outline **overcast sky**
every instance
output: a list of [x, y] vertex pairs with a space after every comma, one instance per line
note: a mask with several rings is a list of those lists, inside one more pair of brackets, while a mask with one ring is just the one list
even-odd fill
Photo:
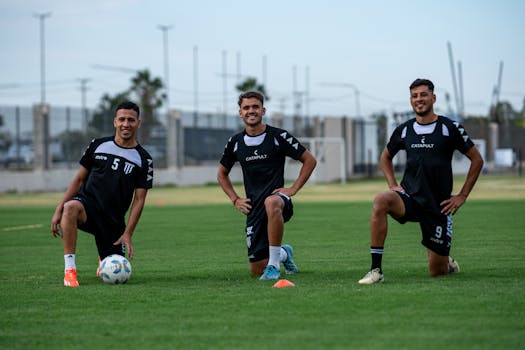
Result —
[[[97, 0], [84, 1], [56, 0], [1, 0], [0, 5], [0, 105], [30, 105], [40, 101], [40, 22], [34, 14], [51, 12], [45, 20], [46, 102], [55, 105], [81, 107], [80, 79], [88, 79], [86, 97], [87, 107], [95, 107], [103, 93], [115, 94], [129, 88], [131, 71], [106, 68], [147, 69], [164, 80], [163, 34], [158, 25], [172, 25], [168, 38], [170, 108], [220, 112], [226, 107], [231, 112], [237, 111], [235, 86], [238, 74], [255, 77], [265, 83], [270, 100], [267, 105], [268, 112], [281, 111], [291, 114], [294, 110], [294, 89], [302, 97], [301, 112], [313, 115], [349, 115], [410, 110], [408, 85], [416, 78], [425, 77], [435, 81], [438, 100], [437, 111], [447, 114], [448, 109], [445, 94], [449, 92], [451, 109], [457, 109], [447, 44], [451, 44], [456, 75], [460, 61], [466, 114], [487, 114], [502, 61], [503, 70], [500, 100], [508, 100], [516, 110], [522, 108], [525, 95], [525, 1], [496, 0], [377, 0], [365, 1], [343, 0], [268, 0], [259, 2], [198, 0], [185, 1]], [[194, 65], [195, 47], [198, 53], [198, 64]], [[225, 62], [227, 77], [222, 76]]]

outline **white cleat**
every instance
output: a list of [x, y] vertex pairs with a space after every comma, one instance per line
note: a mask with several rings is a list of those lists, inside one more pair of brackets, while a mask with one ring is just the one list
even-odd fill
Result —
[[380, 283], [384, 281], [384, 275], [381, 273], [379, 268], [375, 268], [367, 273], [363, 278], [358, 281], [359, 284], [363, 284], [367, 285], [369, 284]]
[[460, 272], [460, 268], [458, 263], [454, 259], [449, 256], [448, 258], [449, 258], [448, 266], [449, 268], [449, 273], [458, 273]]

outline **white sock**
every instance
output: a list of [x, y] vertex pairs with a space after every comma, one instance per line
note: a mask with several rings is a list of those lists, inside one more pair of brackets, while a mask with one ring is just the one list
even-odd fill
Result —
[[75, 258], [76, 254], [65, 254], [64, 256], [65, 266], [65, 270], [72, 269], [76, 269]]
[[288, 256], [287, 252], [286, 251], [286, 250], [281, 247], [280, 250], [280, 262], [283, 262], [287, 260]]
[[270, 246], [269, 249], [269, 260], [268, 265], [272, 265], [278, 269], [279, 271], [280, 267], [280, 253], [281, 247], [279, 246]]

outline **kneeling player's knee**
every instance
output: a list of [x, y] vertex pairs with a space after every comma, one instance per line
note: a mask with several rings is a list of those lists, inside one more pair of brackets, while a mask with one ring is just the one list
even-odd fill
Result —
[[373, 211], [376, 212], [385, 213], [389, 211], [390, 205], [392, 201], [389, 193], [380, 193], [374, 198], [373, 205]]
[[78, 201], [72, 200], [73, 201], [66, 202], [64, 205], [62, 214], [62, 218], [69, 219], [77, 219], [80, 215], [83, 209], [83, 208], [82, 204]]
[[270, 196], [266, 198], [264, 202], [267, 215], [282, 215], [282, 200], [280, 197], [276, 196]]

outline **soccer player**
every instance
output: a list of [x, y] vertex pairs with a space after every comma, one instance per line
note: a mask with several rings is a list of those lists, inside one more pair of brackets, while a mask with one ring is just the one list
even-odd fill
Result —
[[[370, 222], [371, 252], [371, 270], [357, 283], [364, 284], [383, 282], [382, 258], [387, 232], [387, 214], [402, 224], [408, 221], [419, 222], [422, 235], [422, 245], [427, 248], [429, 270], [430, 276], [446, 275], [453, 272], [459, 272], [459, 264], [449, 256], [452, 237], [452, 217], [465, 202], [476, 182], [483, 165], [482, 157], [461, 125], [443, 116], [435, 114], [433, 107], [436, 100], [433, 83], [426, 79], [416, 79], [410, 86], [410, 102], [415, 114], [414, 118], [398, 126], [394, 131], [380, 158], [380, 164], [390, 190], [375, 196]], [[457, 195], [452, 195], [453, 183], [451, 162], [454, 150], [458, 150], [469, 158], [470, 166], [465, 182]], [[392, 158], [401, 150], [405, 150], [407, 158], [405, 171], [400, 186], [395, 179]]]
[[[251, 275], [260, 275], [260, 280], [275, 280], [280, 278], [280, 265], [282, 261], [286, 274], [292, 274], [299, 271], [293, 260], [293, 248], [289, 245], [282, 245], [285, 222], [289, 221], [293, 214], [293, 206], [291, 198], [301, 189], [310, 176], [316, 165], [316, 159], [297, 139], [285, 130], [279, 129], [263, 123], [262, 119], [265, 114], [264, 97], [261, 93], [252, 91], [241, 94], [238, 100], [239, 114], [245, 125], [243, 131], [231, 137], [227, 143], [218, 168], [217, 180], [237, 210], [247, 215], [245, 230]], [[286, 156], [302, 162], [300, 173], [291, 187], [284, 187], [284, 172]], [[231, 169], [238, 160], [242, 168], [246, 198], [240, 197], [233, 188], [229, 175]]]
[[[134, 254], [132, 236], [141, 215], [148, 190], [152, 187], [153, 173], [153, 162], [151, 156], [136, 140], [136, 133], [141, 124], [139, 107], [135, 103], [127, 101], [120, 104], [116, 109], [116, 114], [113, 121], [115, 135], [92, 140], [80, 161], [80, 168], [67, 189], [62, 199], [58, 204], [51, 222], [51, 231], [55, 237], [62, 235], [65, 265], [64, 285], [70, 287], [78, 287], [75, 259], [78, 228], [94, 236], [100, 260], [112, 254], [125, 255], [126, 248], [131, 259]], [[126, 226], [125, 216], [131, 204], [131, 208]]]

